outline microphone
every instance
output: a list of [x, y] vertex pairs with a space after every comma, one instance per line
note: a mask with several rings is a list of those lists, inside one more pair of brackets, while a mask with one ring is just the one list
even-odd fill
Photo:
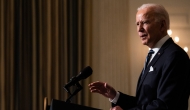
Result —
[[85, 79], [91, 75], [92, 73], [93, 72], [91, 67], [89, 66], [86, 67], [82, 70], [81, 71], [78, 75], [70, 79], [70, 80], [64, 87], [67, 91], [69, 87], [73, 85], [74, 85], [80, 81], [80, 80]]

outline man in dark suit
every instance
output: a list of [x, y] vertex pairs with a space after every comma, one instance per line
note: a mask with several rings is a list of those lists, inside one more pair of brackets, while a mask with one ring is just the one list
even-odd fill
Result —
[[168, 13], [163, 6], [155, 4], [145, 4], [139, 7], [136, 15], [136, 19], [137, 31], [141, 40], [143, 45], [147, 45], [151, 50], [150, 59], [145, 65], [139, 78], [136, 92], [136, 96], [131, 96], [115, 90], [115, 89], [106, 83], [97, 81], [89, 84], [90, 91], [93, 92], [102, 94], [110, 100], [112, 104], [112, 108], [109, 110], [188, 110], [188, 100], [190, 92], [190, 63], [189, 58], [185, 51], [173, 42], [173, 40], [167, 35], [167, 31], [169, 28], [169, 17]]

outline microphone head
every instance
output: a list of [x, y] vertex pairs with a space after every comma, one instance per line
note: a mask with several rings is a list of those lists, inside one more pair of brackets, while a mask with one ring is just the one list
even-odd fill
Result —
[[79, 73], [76, 77], [80, 77], [81, 79], [85, 79], [91, 75], [93, 71], [91, 67], [89, 66], [85, 67], [82, 71], [81, 69], [80, 75]]

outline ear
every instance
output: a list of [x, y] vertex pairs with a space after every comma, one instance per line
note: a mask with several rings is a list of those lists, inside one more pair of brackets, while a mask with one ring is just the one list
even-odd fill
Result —
[[161, 24], [160, 27], [161, 31], [163, 31], [167, 30], [166, 21], [165, 20], [161, 20]]

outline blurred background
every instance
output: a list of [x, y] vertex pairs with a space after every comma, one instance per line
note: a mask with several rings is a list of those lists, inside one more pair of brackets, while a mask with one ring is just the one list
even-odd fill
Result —
[[136, 31], [135, 18], [138, 7], [144, 3], [155, 3], [162, 4], [169, 12], [171, 23], [170, 28], [171, 36], [175, 41], [179, 45], [187, 51], [188, 55], [190, 54], [188, 50], [190, 47], [189, 35], [190, 35], [190, 0], [1, 0], [0, 3], [0, 110], [43, 110], [44, 102], [44, 97], [48, 97], [48, 105], [50, 105], [52, 99], [55, 99], [65, 101], [69, 95], [63, 88], [70, 78], [77, 75], [81, 70], [87, 66], [91, 66], [93, 70], [93, 74], [86, 79], [79, 82], [84, 88], [72, 99], [72, 103], [98, 108], [105, 110], [109, 110], [111, 105], [108, 99], [98, 94], [92, 94], [88, 89], [88, 83], [96, 81], [101, 81], [106, 82], [114, 87], [116, 90], [121, 91], [130, 95], [135, 95], [137, 81], [143, 67], [145, 57], [148, 51], [147, 47], [142, 45]]

